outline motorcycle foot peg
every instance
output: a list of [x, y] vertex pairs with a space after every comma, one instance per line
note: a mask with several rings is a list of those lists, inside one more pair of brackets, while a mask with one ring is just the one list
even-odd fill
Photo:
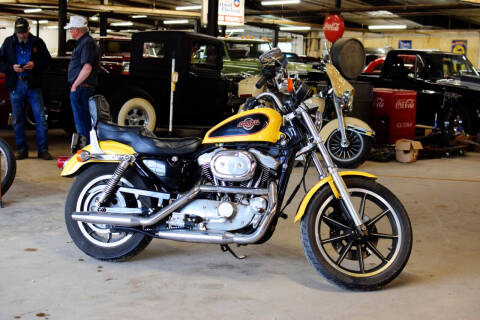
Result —
[[280, 217], [286, 220], [287, 218], [288, 220], [288, 215], [282, 212], [281, 214], [280, 212]]
[[220, 245], [222, 252], [228, 252], [232, 254], [236, 259], [242, 260], [244, 259], [248, 257], [244, 255], [238, 255], [228, 246], [230, 245]]

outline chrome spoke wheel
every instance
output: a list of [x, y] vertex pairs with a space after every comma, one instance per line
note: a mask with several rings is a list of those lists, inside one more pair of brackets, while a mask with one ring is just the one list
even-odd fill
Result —
[[[113, 232], [108, 225], [77, 222], [79, 228], [84, 237], [89, 241], [98, 246], [103, 247], [116, 247], [128, 241], [133, 234], [124, 232]], [[77, 212], [83, 211], [90, 212], [95, 210], [95, 201], [99, 198], [111, 176], [106, 174], [105, 176], [101, 176], [93, 180], [85, 186], [81, 192], [77, 202], [76, 209]], [[111, 201], [108, 207], [122, 208], [129, 207], [140, 207], [140, 202], [131, 195], [123, 194], [117, 191], [113, 196]], [[120, 185], [129, 187], [133, 187], [133, 185], [125, 179], [121, 179]]]
[[355, 159], [360, 156], [361, 152], [363, 148], [363, 140], [359, 133], [355, 131], [348, 129], [346, 131], [346, 137], [348, 141], [348, 146], [342, 146], [342, 139], [341, 135], [340, 130], [336, 129], [330, 136], [327, 141], [327, 148], [331, 156], [335, 159], [340, 161], [344, 161], [346, 160], [350, 161]]

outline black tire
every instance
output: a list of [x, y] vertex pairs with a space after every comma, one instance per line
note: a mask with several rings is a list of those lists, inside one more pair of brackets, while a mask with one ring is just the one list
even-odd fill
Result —
[[354, 235], [354, 226], [349, 217], [342, 208], [340, 201], [334, 197], [328, 184], [315, 193], [309, 204], [301, 223], [301, 239], [304, 251], [307, 259], [317, 272], [336, 285], [355, 290], [375, 290], [391, 282], [404, 268], [410, 255], [412, 243], [412, 231], [408, 216], [401, 202], [387, 189], [373, 180], [361, 177], [346, 177], [345, 182], [351, 194], [359, 214], [363, 196], [365, 196], [365, 209], [363, 218], [368, 230], [368, 235], [360, 239]]
[[[68, 231], [72, 239], [79, 249], [88, 255], [99, 260], [112, 261], [124, 261], [134, 256], [144, 249], [151, 242], [152, 237], [139, 233], [128, 233], [124, 232], [116, 233], [111, 233], [108, 225], [97, 225], [75, 221], [71, 217], [72, 212], [79, 211], [86, 211], [92, 205], [97, 194], [103, 190], [103, 188], [96, 188], [102, 190], [94, 191], [96, 187], [103, 185], [113, 173], [117, 164], [95, 164], [83, 171], [74, 181], [67, 196], [65, 208], [65, 218]], [[129, 168], [123, 177], [119, 184], [138, 188], [147, 189], [148, 187], [142, 179], [133, 169]], [[117, 192], [113, 198], [112, 205], [116, 204], [119, 207], [140, 207], [144, 206], [143, 202], [140, 203], [133, 195], [123, 194]], [[90, 190], [92, 195], [85, 193]], [[112, 241], [113, 237], [119, 237], [117, 238]]]
[[1, 170], [0, 174], [1, 178], [1, 195], [4, 196], [11, 186], [15, 178], [16, 172], [16, 160], [13, 154], [11, 149], [6, 141], [0, 138], [0, 162]]
[[366, 161], [373, 143], [373, 138], [364, 135], [347, 127], [346, 132], [347, 138], [350, 143], [348, 147], [341, 147], [341, 135], [340, 130], [337, 129], [332, 132], [325, 142], [327, 149], [334, 163], [341, 168], [357, 168]]

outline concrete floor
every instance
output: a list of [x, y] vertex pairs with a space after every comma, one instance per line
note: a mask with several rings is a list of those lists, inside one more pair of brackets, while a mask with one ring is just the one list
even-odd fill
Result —
[[[16, 180], [4, 199], [5, 208], [0, 210], [0, 319], [259, 319], [384, 319], [478, 319], [480, 312], [480, 193], [480, 153], [467, 153], [466, 157], [419, 161], [412, 164], [366, 162], [361, 169], [379, 176], [379, 181], [390, 188], [404, 204], [410, 216], [414, 232], [413, 248], [409, 263], [399, 277], [383, 290], [365, 293], [342, 290], [325, 281], [306, 261], [299, 239], [299, 226], [292, 221], [300, 196], [286, 209], [290, 219], [280, 221], [276, 233], [268, 243], [258, 246], [247, 246], [236, 250], [249, 256], [245, 261], [238, 261], [228, 254], [222, 253], [217, 245], [192, 244], [155, 240], [135, 259], [122, 263], [107, 263], [94, 260], [77, 249], [68, 236], [64, 223], [64, 200], [72, 180], [60, 177], [54, 161], [31, 159], [19, 161]], [[54, 156], [67, 155], [69, 137], [55, 130], [51, 135], [51, 151]], [[293, 183], [300, 179], [300, 169], [294, 169]], [[11, 132], [0, 131], [1, 136], [11, 140]], [[314, 174], [308, 176], [308, 184], [313, 185], [316, 179]]]

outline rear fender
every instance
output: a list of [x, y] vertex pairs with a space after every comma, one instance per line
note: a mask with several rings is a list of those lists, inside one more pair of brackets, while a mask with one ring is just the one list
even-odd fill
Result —
[[[309, 203], [311, 199], [318, 190], [324, 185], [328, 183], [333, 193], [336, 198], [340, 198], [340, 195], [333, 181], [332, 176], [328, 176], [320, 181], [313, 187], [309, 191], [305, 196], [302, 201], [300, 205], [294, 220], [295, 223], [301, 220]], [[338, 173], [342, 176], [360, 176], [375, 179], [378, 177], [367, 173], [355, 171], [346, 171]]]
[[[111, 163], [120, 162], [120, 160], [100, 160], [91, 158], [90, 160], [83, 162], [79, 161], [76, 156], [72, 156], [65, 164], [62, 171], [61, 176], [64, 177], [70, 177], [78, 174], [79, 170], [83, 167], [92, 163]], [[112, 141], [100, 141], [99, 144], [102, 151], [107, 155], [131, 155], [136, 153], [134, 149], [127, 145], [118, 142]], [[91, 152], [91, 144], [81, 149], [87, 151]]]
[[[375, 134], [372, 128], [368, 124], [361, 120], [357, 118], [351, 117], [344, 117], [344, 120], [346, 127], [349, 127], [363, 135], [369, 136], [373, 138]], [[326, 142], [328, 138], [331, 134], [333, 132], [339, 128], [339, 123], [337, 119], [334, 119], [326, 124], [321, 130], [319, 134], [321, 135], [322, 141]]]

